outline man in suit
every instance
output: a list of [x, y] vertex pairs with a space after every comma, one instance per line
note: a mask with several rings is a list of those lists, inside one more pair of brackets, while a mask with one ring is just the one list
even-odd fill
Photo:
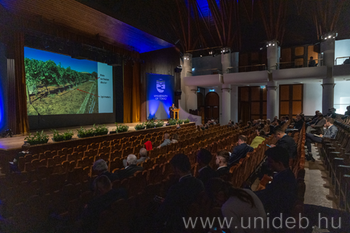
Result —
[[246, 145], [247, 137], [244, 135], [240, 135], [238, 139], [237, 146], [235, 147], [234, 148], [231, 154], [229, 159], [228, 166], [230, 167], [235, 164], [239, 162], [240, 159], [245, 157], [248, 152], [252, 152], [254, 149], [247, 144]]
[[204, 149], [200, 149], [200, 150], [197, 154], [198, 169], [198, 173], [197, 178], [201, 180], [203, 183], [204, 184], [211, 178], [213, 177], [214, 173], [214, 171], [209, 165], [212, 159], [212, 155], [208, 150]]
[[287, 150], [289, 155], [290, 160], [291, 159], [293, 159], [296, 157], [297, 151], [297, 146], [293, 138], [286, 134], [282, 128], [281, 127], [277, 127], [275, 130], [275, 136], [278, 140], [275, 146], [274, 144], [270, 145], [273, 149], [273, 147], [281, 147]]
[[304, 122], [304, 121], [299, 113], [298, 116], [297, 114], [295, 121], [293, 118], [294, 123], [293, 128], [287, 128], [286, 131], [287, 133], [291, 131], [300, 131], [302, 129]]
[[327, 118], [326, 124], [325, 124], [327, 129], [325, 130], [324, 135], [320, 134], [319, 136], [316, 136], [312, 134], [308, 133], [306, 135], [306, 143], [308, 151], [308, 153], [306, 157], [307, 160], [315, 161], [315, 160], [312, 155], [311, 150], [311, 143], [314, 142], [321, 143], [323, 138], [329, 138], [333, 139], [336, 137], [338, 130], [336, 126], [334, 124], [334, 119], [332, 118]]
[[175, 118], [173, 110], [175, 109], [175, 107], [174, 102], [171, 107], [169, 107], [170, 118], [173, 119]]
[[327, 117], [329, 117], [335, 119], [336, 117], [336, 112], [335, 114], [336, 110], [335, 108], [332, 108], [328, 110]]
[[229, 152], [225, 151], [221, 151], [217, 154], [216, 159], [216, 164], [218, 167], [214, 174], [214, 177], [220, 177], [224, 176], [229, 173], [230, 168], [228, 166], [229, 156]]
[[142, 171], [143, 169], [143, 167], [140, 167], [136, 165], [137, 163], [137, 157], [133, 154], [129, 154], [127, 158], [127, 165], [124, 170], [120, 170], [118, 173], [118, 176], [120, 180], [122, 180], [131, 176], [137, 171]]
[[[138, 158], [136, 164], [142, 163], [143, 162], [148, 159], [150, 158], [147, 155], [147, 150], [145, 148], [141, 148], [139, 152], [140, 156], [139, 160]], [[127, 160], [125, 159], [123, 159], [123, 164], [125, 168], [127, 165]]]
[[98, 177], [97, 176], [95, 184], [96, 195], [85, 207], [82, 214], [81, 219], [81, 224], [83, 232], [97, 232], [99, 217], [101, 213], [109, 208], [111, 204], [118, 200], [122, 198], [127, 199], [127, 193], [125, 189], [113, 189], [111, 182], [107, 176], [102, 175]]
[[262, 202], [265, 208], [266, 213], [269, 213], [270, 221], [275, 217], [280, 216], [281, 212], [283, 214], [283, 218], [290, 216], [295, 203], [297, 199], [297, 183], [295, 177], [293, 173], [289, 168], [289, 156], [288, 151], [281, 147], [277, 147], [269, 149], [264, 154], [268, 156], [267, 162], [268, 161], [269, 166], [273, 171], [277, 172], [274, 177], [271, 183], [267, 185], [265, 189], [260, 191], [255, 192]]
[[313, 131], [319, 134], [321, 134], [323, 129], [324, 124], [326, 123], [326, 119], [324, 118], [322, 113], [319, 113], [318, 117], [314, 124], [311, 124], [311, 125], [307, 127], [306, 132], [307, 133], [311, 133]]
[[187, 213], [190, 206], [196, 199], [200, 193], [204, 191], [204, 187], [202, 182], [196, 178], [191, 175], [191, 165], [189, 160], [187, 156], [183, 154], [177, 154], [171, 159], [170, 163], [174, 169], [174, 173], [179, 177], [179, 182], [170, 187], [168, 192], [155, 217], [156, 223], [157, 232], [181, 232], [184, 230], [184, 226], [182, 218], [187, 217]]

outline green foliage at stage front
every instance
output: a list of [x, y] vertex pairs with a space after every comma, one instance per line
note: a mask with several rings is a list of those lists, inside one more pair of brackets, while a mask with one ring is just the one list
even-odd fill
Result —
[[32, 136], [30, 132], [29, 134], [24, 140], [31, 145], [33, 145], [47, 143], [49, 139], [49, 137], [48, 135], [43, 132], [45, 131], [40, 131], [42, 132], [37, 132]]
[[57, 130], [52, 130], [53, 132], [53, 141], [57, 142], [59, 141], [63, 141], [72, 139], [72, 136], [75, 134], [71, 131], [73, 130], [68, 130], [65, 132], [60, 134]]

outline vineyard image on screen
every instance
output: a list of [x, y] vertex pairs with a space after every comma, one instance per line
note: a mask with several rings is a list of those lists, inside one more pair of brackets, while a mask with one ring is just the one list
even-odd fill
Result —
[[82, 60], [74, 59], [68, 56], [48, 52], [29, 48], [25, 48], [25, 60], [24, 58], [26, 78], [28, 115], [46, 115], [69, 114], [80, 114], [99, 113], [99, 78], [97, 62], [86, 60]]

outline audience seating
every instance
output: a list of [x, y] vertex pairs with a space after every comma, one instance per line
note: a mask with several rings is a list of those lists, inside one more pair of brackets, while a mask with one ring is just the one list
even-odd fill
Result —
[[337, 135], [335, 139], [329, 139], [323, 140], [322, 147], [320, 150], [320, 154], [331, 182], [332, 190], [334, 195], [335, 201], [340, 209], [350, 212], [350, 187], [349, 183], [350, 169], [350, 123], [349, 119], [343, 119], [345, 120], [337, 119], [334, 124], [338, 129]]

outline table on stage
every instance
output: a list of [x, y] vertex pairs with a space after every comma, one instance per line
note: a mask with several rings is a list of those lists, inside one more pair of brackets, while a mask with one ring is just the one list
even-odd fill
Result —
[[179, 117], [179, 110], [181, 109], [170, 109], [170, 115], [172, 119], [177, 119], [178, 121]]

